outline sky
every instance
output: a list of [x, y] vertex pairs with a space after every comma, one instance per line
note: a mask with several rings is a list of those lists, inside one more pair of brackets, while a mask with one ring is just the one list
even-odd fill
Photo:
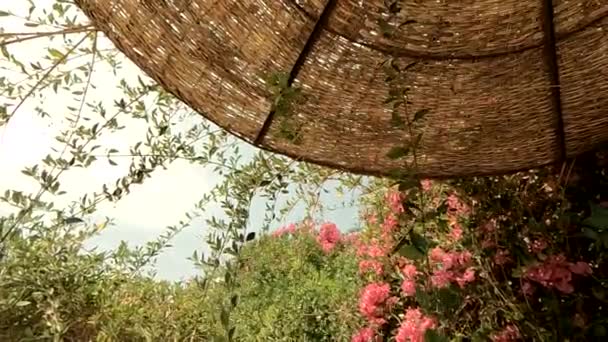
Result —
[[[86, 246], [106, 250], [114, 248], [123, 240], [132, 245], [142, 244], [157, 237], [169, 225], [176, 224], [192, 206], [222, 178], [211, 169], [179, 160], [170, 164], [167, 170], [158, 169], [144, 184], [134, 186], [131, 193], [116, 204], [104, 203], [96, 214], [101, 218], [106, 216], [114, 218], [116, 224], [108, 228], [87, 242]], [[0, 192], [9, 189], [36, 191], [38, 186], [20, 172], [24, 167], [36, 164], [51, 152], [50, 147], [58, 145], [53, 139], [66, 124], [66, 105], [72, 101], [69, 94], [58, 95], [46, 91], [38, 100], [28, 101], [20, 108], [7, 125], [0, 127]], [[164, 251], [159, 257], [155, 268], [158, 278], [172, 280], [186, 279], [198, 273], [187, 259], [194, 250], [205, 251], [204, 238], [206, 234], [204, 223], [199, 220], [193, 223], [172, 241], [172, 247]], [[68, 171], [61, 179], [62, 185], [68, 193], [65, 198], [66, 203], [88, 192], [99, 191], [104, 183], [110, 183], [124, 175], [130, 162], [129, 158], [115, 159], [118, 165], [114, 166], [104, 162], [96, 163], [91, 168]], [[98, 87], [87, 96], [89, 102], [101, 101], [109, 104], [123, 93], [117, 87], [121, 77], [133, 80], [146, 76], [134, 65], [127, 60], [119, 76], [113, 74], [109, 67], [96, 69], [93, 80]], [[137, 122], [131, 122], [121, 133], [112, 135], [99, 142], [103, 145], [129, 151], [128, 147], [145, 136], [145, 126]], [[48, 39], [36, 39], [10, 46], [10, 51], [24, 60], [35, 62], [43, 58], [50, 43]], [[354, 228], [358, 217], [357, 208], [351, 207], [327, 213], [322, 219], [334, 222], [344, 230]], [[27, 32], [32, 29], [24, 26], [24, 21], [11, 17], [0, 17], [0, 27], [6, 32]], [[0, 11], [22, 13], [27, 10], [27, 1], [3, 1], [0, 5]], [[264, 203], [258, 200], [252, 206], [251, 227], [259, 226]], [[331, 191], [323, 196], [323, 202], [330, 207], [343, 201], [335, 193]], [[0, 67], [0, 76], [15, 80], [23, 76]], [[290, 222], [299, 220], [305, 212], [298, 207], [288, 218]], [[41, 8], [50, 8], [55, 0], [35, 0], [36, 5]], [[39, 105], [52, 115], [48, 118], [40, 118], [34, 108]], [[245, 155], [253, 153], [256, 149], [242, 142]], [[100, 48], [112, 48], [111, 43], [104, 39]], [[8, 213], [8, 208], [0, 206], [0, 215]], [[201, 115], [194, 120], [205, 120]], [[0, 66], [4, 65], [0, 56]], [[44, 30], [38, 26], [37, 31]]]

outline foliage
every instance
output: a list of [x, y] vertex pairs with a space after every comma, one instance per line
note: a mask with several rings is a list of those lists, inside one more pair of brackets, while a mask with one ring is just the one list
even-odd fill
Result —
[[[541, 341], [565, 340], [580, 341], [603, 339], [606, 333], [605, 291], [607, 286], [604, 250], [601, 238], [603, 220], [607, 204], [604, 197], [607, 192], [605, 156], [601, 152], [585, 158], [597, 159], [590, 163], [573, 165], [561, 175], [550, 168], [505, 176], [454, 180], [447, 183], [424, 181], [419, 191], [410, 192], [406, 195], [393, 191], [371, 203], [367, 228], [356, 241], [362, 277], [369, 283], [363, 289], [359, 301], [360, 313], [368, 322], [352, 340], [365, 341], [375, 336], [385, 341], [389, 336], [398, 341], [446, 340]], [[425, 207], [417, 206], [422, 195], [426, 198]], [[402, 236], [407, 235], [403, 240], [396, 240], [394, 236]]]
[[265, 236], [244, 250], [242, 256], [245, 261], [238, 277], [238, 292], [239, 303], [234, 318], [236, 322], [239, 340], [248, 341], [281, 341], [285, 340], [318, 341], [341, 340], [348, 339], [358, 318], [353, 314], [355, 304], [350, 301], [356, 294], [358, 281], [356, 274], [356, 265], [351, 255], [337, 249], [330, 253], [325, 253], [317, 242], [315, 233], [301, 228], [292, 234], [280, 236]]
[[301, 124], [297, 122], [294, 112], [294, 107], [299, 104], [302, 104], [305, 100], [300, 87], [293, 85], [289, 73], [281, 72], [272, 73], [265, 77], [265, 80], [268, 90], [271, 94], [271, 98], [272, 102], [271, 111], [279, 120], [279, 136], [295, 144], [299, 144], [301, 140], [300, 128]]

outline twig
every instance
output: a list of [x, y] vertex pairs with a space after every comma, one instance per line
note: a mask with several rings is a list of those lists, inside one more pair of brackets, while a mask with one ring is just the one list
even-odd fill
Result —
[[56, 31], [44, 32], [30, 32], [8, 33], [0, 33], [0, 38], [20, 36], [26, 36], [24, 37], [16, 38], [11, 40], [7, 40], [0, 43], [0, 47], [23, 42], [34, 39], [46, 37], [61, 34], [70, 34], [88, 32], [98, 32], [93, 25], [86, 25], [84, 26], [74, 27]]

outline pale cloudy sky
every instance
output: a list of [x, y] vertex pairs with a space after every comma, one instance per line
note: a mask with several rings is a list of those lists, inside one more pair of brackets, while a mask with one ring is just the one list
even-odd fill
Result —
[[[183, 216], [220, 178], [210, 169], [176, 160], [167, 170], [159, 169], [142, 185], [132, 187], [132, 193], [116, 204], [103, 204], [97, 214], [115, 218], [116, 225], [89, 241], [88, 245], [106, 249], [115, 247], [122, 239], [132, 244], [141, 244], [156, 237], [169, 225], [177, 223]], [[65, 125], [65, 105], [73, 101], [68, 94], [55, 95], [51, 90], [41, 94], [41, 100], [27, 101], [14, 116], [7, 126], [0, 127], [0, 192], [8, 188], [20, 190], [37, 191], [36, 185], [20, 172], [24, 167], [36, 164], [49, 153], [51, 146], [57, 146], [54, 138]], [[190, 276], [196, 272], [187, 258], [195, 249], [202, 250], [205, 233], [203, 222], [194, 222], [189, 228], [175, 238], [173, 245], [160, 256], [157, 265], [158, 277], [168, 279], [178, 279]], [[119, 165], [114, 166], [101, 162], [85, 170], [68, 171], [60, 180], [68, 193], [66, 201], [94, 191], [99, 191], [103, 183], [110, 183], [124, 175], [130, 162], [129, 158], [115, 160]], [[108, 67], [96, 69], [92, 82], [98, 87], [88, 95], [88, 101], [105, 101], [110, 109], [112, 101], [123, 93], [116, 87], [120, 80]], [[107, 137], [100, 141], [102, 145], [124, 150], [145, 136], [145, 126], [137, 122], [126, 122], [127, 128], [120, 133]], [[38, 39], [10, 46], [10, 51], [25, 61], [36, 61], [42, 59], [50, 42], [46, 39]], [[346, 229], [353, 227], [357, 216], [355, 207], [328, 213], [324, 219], [334, 221]], [[0, 27], [6, 32], [28, 32], [23, 21], [8, 17], [0, 17]], [[21, 13], [27, 9], [27, 1], [1, 1], [0, 10]], [[138, 76], [145, 77], [137, 67], [127, 61], [119, 77], [135, 80]], [[52, 117], [43, 119], [36, 114], [34, 108], [40, 104]], [[5, 69], [0, 69], [0, 76], [16, 79], [23, 76]], [[55, 0], [34, 0], [39, 8], [50, 8]], [[253, 212], [261, 212], [265, 205], [258, 200], [254, 205]], [[326, 203], [338, 203], [331, 193], [323, 197]], [[261, 216], [254, 214], [251, 220], [253, 227], [262, 220]], [[302, 210], [296, 210], [289, 219], [297, 220], [302, 214]], [[111, 44], [104, 39], [101, 48], [111, 48]], [[8, 209], [0, 207], [0, 215]], [[248, 146], [242, 146], [246, 150], [253, 150]]]

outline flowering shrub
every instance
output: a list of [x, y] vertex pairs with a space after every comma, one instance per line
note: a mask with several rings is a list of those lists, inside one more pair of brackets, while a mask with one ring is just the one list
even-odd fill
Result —
[[[365, 217], [365, 229], [347, 241], [357, 258], [360, 278], [366, 282], [359, 294], [359, 314], [365, 322], [352, 336], [352, 341], [434, 341], [464, 338], [478, 340], [506, 341], [568, 339], [583, 340], [605, 336], [604, 318], [606, 285], [597, 274], [602, 269], [603, 255], [589, 252], [593, 244], [572, 232], [581, 231], [584, 220], [573, 218], [575, 204], [567, 204], [568, 199], [580, 204], [580, 200], [555, 195], [556, 187], [550, 192], [533, 172], [511, 177], [443, 183], [425, 180], [412, 191], [399, 192], [395, 187], [369, 203]], [[528, 193], [522, 194], [517, 190], [525, 183]], [[589, 215], [583, 211], [575, 214], [582, 218]], [[563, 209], [568, 206], [573, 209], [569, 212]]]
[[[508, 177], [484, 178], [450, 182], [424, 181], [416, 188], [384, 187], [384, 182], [378, 183], [376, 195], [364, 198], [363, 227], [359, 232], [343, 233], [335, 224], [306, 222], [284, 226], [270, 234], [244, 244], [239, 257], [239, 272], [234, 273], [236, 288], [228, 293], [220, 277], [203, 291], [198, 279], [184, 286], [157, 283], [149, 279], [134, 278], [110, 269], [103, 262], [103, 254], [91, 259], [77, 253], [80, 247], [76, 243], [64, 257], [68, 262], [61, 262], [54, 247], [39, 250], [29, 247], [16, 250], [1, 262], [5, 286], [0, 288], [0, 300], [8, 308], [0, 313], [0, 337], [7, 341], [25, 339], [32, 334], [43, 336], [52, 320], [66, 340], [116, 339], [139, 340], [147, 336], [158, 336], [162, 340], [209, 341], [225, 328], [215, 311], [227, 301], [235, 303], [229, 317], [235, 341], [350, 341], [354, 342], [485, 341], [604, 341], [608, 333], [606, 307], [608, 299], [607, 270], [605, 260], [608, 238], [608, 181], [591, 186], [575, 182], [563, 191], [553, 183], [552, 176], [530, 172]], [[15, 293], [13, 287], [32, 290]]]
[[327, 253], [329, 252], [339, 243], [341, 238], [341, 234], [336, 225], [331, 223], [326, 223], [321, 225], [317, 240], [321, 246], [322, 249]]

